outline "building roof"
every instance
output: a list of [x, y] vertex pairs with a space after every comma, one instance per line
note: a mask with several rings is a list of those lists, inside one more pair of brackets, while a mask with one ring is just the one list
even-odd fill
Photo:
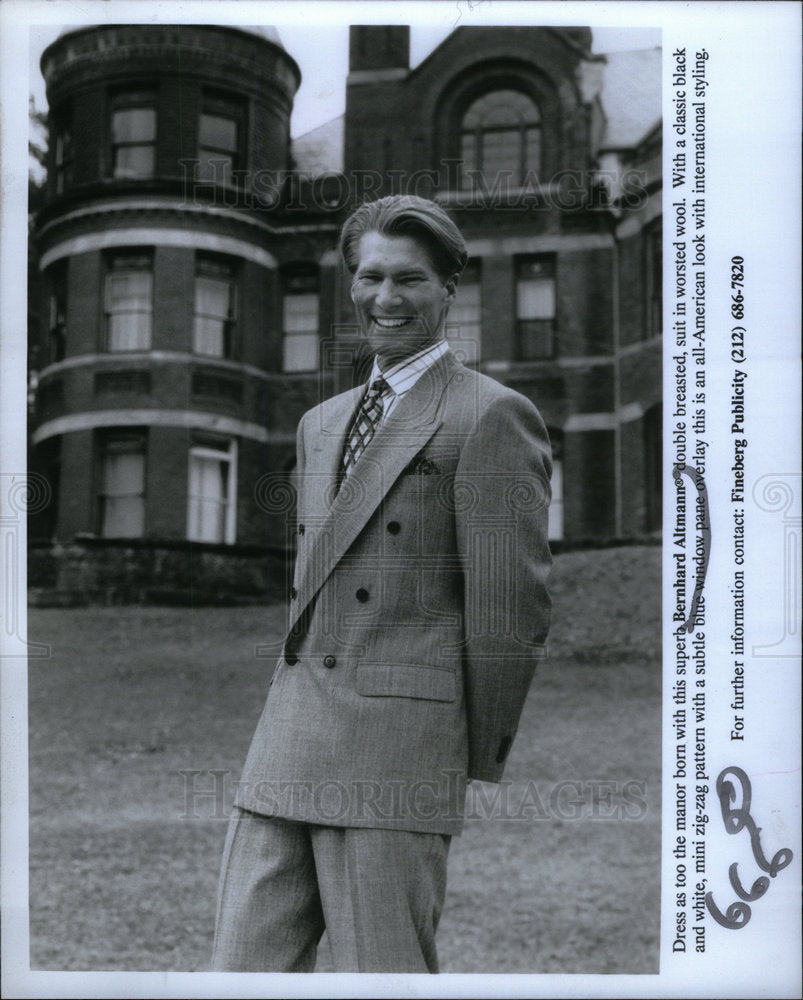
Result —
[[[232, 25], [238, 30], [255, 35], [283, 49], [285, 49], [277, 28], [271, 25]], [[59, 39], [66, 35], [74, 33], [79, 33], [87, 27], [97, 27], [101, 25], [93, 24], [76, 28], [75, 26], [66, 26], [62, 28], [57, 37]], [[213, 27], [220, 27], [225, 25], [214, 24]]]
[[344, 165], [344, 150], [345, 115], [341, 115], [292, 140], [291, 149], [296, 168], [300, 172], [314, 176], [329, 173], [342, 172]]
[[[602, 76], [599, 96], [605, 118], [605, 127], [601, 143], [601, 149], [628, 149], [637, 146], [660, 121], [662, 112], [661, 91], [661, 48], [630, 50], [607, 53], [604, 62], [598, 63], [596, 71]], [[292, 140], [292, 152], [298, 171], [312, 175], [343, 171], [344, 149], [345, 115], [341, 115]]]
[[607, 124], [600, 144], [603, 149], [619, 149], [635, 147], [651, 131], [660, 120], [662, 112], [661, 87], [661, 48], [645, 49], [606, 53], [600, 97]]
[[278, 30], [275, 26], [269, 25], [237, 25], [236, 27], [243, 31], [254, 34], [284, 49], [284, 47]]

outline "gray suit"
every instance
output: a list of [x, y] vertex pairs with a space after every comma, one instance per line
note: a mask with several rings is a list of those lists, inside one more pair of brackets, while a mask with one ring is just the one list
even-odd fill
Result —
[[521, 395], [465, 367], [448, 351], [414, 385], [379, 429], [338, 493], [343, 441], [363, 390], [338, 395], [305, 414], [298, 428], [299, 539], [289, 631], [246, 762], [236, 802], [242, 810], [318, 827], [444, 835], [460, 833], [467, 779], [499, 781], [549, 624], [550, 603], [545, 584], [551, 561], [546, 535], [551, 460], [545, 427], [534, 406]]

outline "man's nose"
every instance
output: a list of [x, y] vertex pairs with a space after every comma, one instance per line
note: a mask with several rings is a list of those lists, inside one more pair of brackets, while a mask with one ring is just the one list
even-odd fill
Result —
[[400, 290], [392, 278], [386, 278], [381, 283], [377, 292], [376, 299], [376, 304], [381, 307], [389, 307], [399, 302], [401, 298]]

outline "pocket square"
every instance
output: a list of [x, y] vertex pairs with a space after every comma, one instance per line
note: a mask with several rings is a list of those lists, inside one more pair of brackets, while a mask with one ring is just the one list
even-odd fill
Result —
[[431, 475], [440, 473], [440, 470], [435, 463], [424, 455], [418, 455], [412, 460], [404, 470], [405, 474]]

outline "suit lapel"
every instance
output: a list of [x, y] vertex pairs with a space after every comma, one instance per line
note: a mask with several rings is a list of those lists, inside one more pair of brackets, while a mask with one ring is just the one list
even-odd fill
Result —
[[[411, 390], [400, 399], [390, 417], [381, 425], [338, 492], [313, 537], [306, 557], [299, 568], [296, 603], [291, 616], [291, 629], [344, 554], [355, 540], [404, 468], [424, 446], [441, 424], [441, 401], [446, 384], [459, 368], [459, 364], [451, 353], [447, 353], [420, 377]], [[363, 390], [359, 389], [353, 401], [349, 396], [334, 414], [325, 414], [330, 429], [321, 428], [321, 449], [315, 453], [319, 466], [321, 487], [313, 486], [314, 502], [307, 508], [312, 512], [323, 512], [336, 487], [345, 433]]]
[[328, 518], [337, 489], [344, 439], [364, 390], [362, 385], [331, 400], [318, 411], [320, 424], [309, 429], [308, 439], [312, 442], [307, 451], [302, 494], [304, 502], [303, 509], [299, 511], [300, 519], [319, 525]]

